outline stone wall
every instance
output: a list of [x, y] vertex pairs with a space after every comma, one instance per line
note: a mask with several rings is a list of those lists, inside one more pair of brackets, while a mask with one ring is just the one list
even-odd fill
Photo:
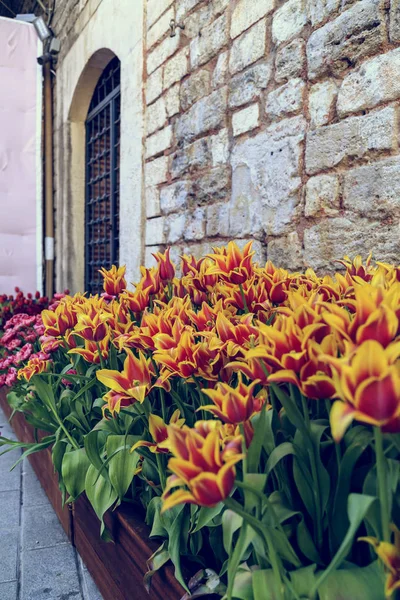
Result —
[[[253, 238], [258, 255], [294, 269], [310, 265], [322, 270], [345, 253], [366, 255], [371, 249], [377, 258], [399, 261], [400, 170], [399, 139], [400, 56], [400, 0], [151, 0], [147, 0], [146, 43], [146, 148], [145, 153], [146, 263], [151, 263], [151, 253], [169, 244], [175, 256], [183, 252], [207, 253], [211, 245], [233, 238], [245, 241]], [[172, 17], [186, 28], [170, 38], [169, 23]]]

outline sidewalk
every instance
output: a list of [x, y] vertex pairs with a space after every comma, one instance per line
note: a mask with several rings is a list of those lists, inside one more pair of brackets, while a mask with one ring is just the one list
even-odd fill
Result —
[[[0, 457], [0, 600], [102, 600], [100, 593], [76, 551], [70, 544], [32, 468], [27, 459], [10, 473], [10, 467], [17, 461], [19, 454], [16, 450]], [[0, 409], [0, 434], [15, 440], [16, 438], [4, 414]]]

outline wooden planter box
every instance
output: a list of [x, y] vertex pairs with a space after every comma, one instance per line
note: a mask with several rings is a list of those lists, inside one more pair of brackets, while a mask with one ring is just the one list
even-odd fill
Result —
[[[100, 538], [100, 524], [86, 496], [81, 496], [71, 508], [62, 505], [57, 476], [54, 471], [50, 448], [29, 456], [29, 460], [59, 519], [72, 544], [76, 547], [105, 600], [178, 600], [186, 593], [175, 579], [173, 573], [173, 567], [169, 566], [161, 570], [153, 577], [150, 595], [146, 591], [143, 584], [143, 577], [147, 570], [146, 561], [158, 547], [159, 543], [149, 540], [150, 529], [144, 522], [142, 516], [135, 513], [129, 505], [123, 505], [113, 512], [109, 511], [105, 519], [106, 525], [113, 534], [115, 543], [105, 543]], [[22, 413], [16, 413], [12, 420], [12, 425], [19, 440], [28, 443], [34, 441], [34, 429], [26, 422]], [[0, 406], [9, 418], [12, 412], [6, 398], [7, 388], [0, 388]]]

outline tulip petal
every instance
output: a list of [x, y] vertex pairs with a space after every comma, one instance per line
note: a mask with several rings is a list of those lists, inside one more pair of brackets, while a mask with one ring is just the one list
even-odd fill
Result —
[[330, 423], [331, 427], [332, 435], [334, 439], [337, 443], [341, 440], [345, 432], [355, 417], [356, 412], [353, 406], [344, 402], [340, 401], [336, 401], [332, 406], [330, 414]]

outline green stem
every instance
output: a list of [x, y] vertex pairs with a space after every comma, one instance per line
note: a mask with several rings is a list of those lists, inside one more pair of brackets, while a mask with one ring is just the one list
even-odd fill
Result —
[[390, 521], [388, 497], [387, 478], [386, 461], [383, 448], [383, 437], [381, 429], [378, 426], [374, 427], [375, 448], [378, 484], [379, 496], [381, 515], [381, 522], [383, 538], [383, 542], [390, 542]]
[[[341, 458], [341, 449], [340, 442], [334, 442], [337, 466], [338, 474], [340, 470]], [[325, 401], [325, 405], [328, 417], [328, 421], [329, 420], [332, 403], [330, 400], [326, 399]]]
[[162, 460], [162, 456], [158, 453], [156, 453], [157, 468], [159, 473], [160, 481], [163, 492], [164, 491], [166, 483], [166, 481], [165, 468]]
[[311, 425], [307, 401], [303, 394], [301, 396], [302, 406], [305, 423], [309, 438], [308, 451], [311, 469], [312, 478], [314, 483], [313, 490], [314, 501], [316, 513], [315, 518], [315, 526], [316, 530], [317, 546], [321, 549], [322, 541], [322, 532], [321, 521], [322, 517], [321, 513], [320, 496], [320, 486], [316, 461], [315, 456], [315, 449], [311, 434]]
[[248, 523], [244, 522], [241, 528], [238, 539], [233, 552], [229, 559], [228, 570], [228, 576], [227, 599], [232, 600], [233, 589], [234, 585], [235, 577], [236, 572], [241, 560], [244, 549], [244, 544], [247, 531], [247, 524]]
[[101, 350], [100, 345], [98, 341], [96, 341], [96, 346], [98, 351], [100, 364], [101, 368], [104, 369], [105, 367], [103, 359], [101, 352]]
[[245, 313], [249, 313], [249, 311], [247, 303], [244, 292], [242, 284], [239, 284], [239, 288], [241, 293], [242, 301], [243, 301], [244, 309]]
[[[281, 566], [272, 541], [266, 527], [262, 527], [259, 521], [254, 517], [246, 512], [239, 503], [232, 498], [228, 497], [224, 501], [225, 506], [243, 518], [243, 524], [247, 523], [263, 538], [267, 545], [268, 549], [268, 555], [277, 583], [277, 600], [284, 600], [284, 591], [281, 573]], [[228, 594], [228, 599], [231, 598]]]
[[[280, 523], [275, 510], [271, 502], [267, 496], [261, 492], [252, 488], [249, 484], [242, 482], [238, 480], [235, 480], [235, 485], [240, 488], [250, 492], [256, 496], [260, 501], [260, 502], [265, 504], [271, 515], [274, 522], [274, 526], [279, 530], [286, 540], [289, 551], [297, 556], [292, 546], [289, 541], [281, 523]], [[301, 566], [301, 562], [299, 560], [298, 564], [299, 568]]]
[[244, 424], [240, 422], [239, 426], [240, 432], [242, 436], [242, 452], [244, 456], [243, 461], [243, 476], [248, 473], [247, 472], [247, 450], [245, 436]]
[[166, 410], [164, 388], [159, 388], [160, 399], [161, 403], [161, 407], [162, 417], [165, 424], [166, 422]]

